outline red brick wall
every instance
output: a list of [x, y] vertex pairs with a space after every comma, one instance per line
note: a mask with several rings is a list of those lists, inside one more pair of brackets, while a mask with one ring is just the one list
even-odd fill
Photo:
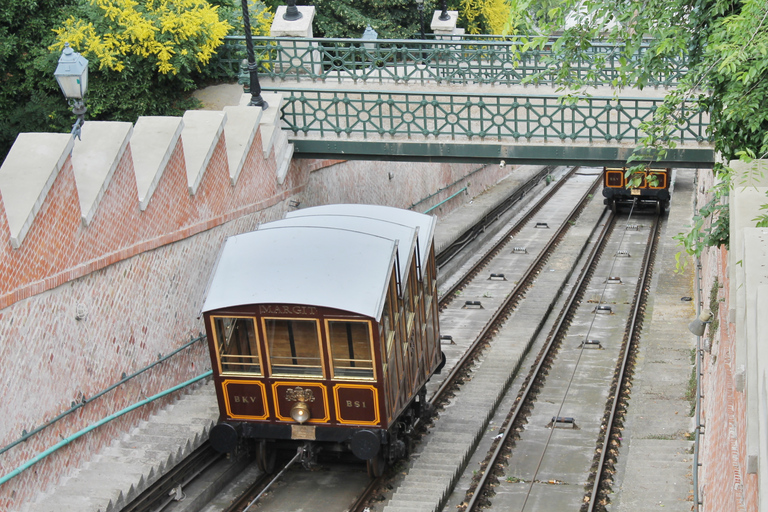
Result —
[[[710, 293], [716, 278], [719, 286], [717, 297], [719, 303], [717, 319], [719, 324], [715, 333], [710, 353], [704, 352], [702, 386], [702, 418], [706, 426], [702, 439], [701, 454], [700, 486], [702, 490], [703, 510], [711, 512], [727, 512], [754, 511], [758, 509], [758, 489], [757, 474], [746, 474], [746, 405], [745, 394], [736, 390], [734, 381], [735, 369], [735, 325], [729, 322], [729, 303], [728, 252], [725, 248], [717, 249], [706, 250], [701, 258], [702, 268], [701, 296], [703, 309], [710, 308]], [[702, 192], [713, 186], [712, 171], [699, 171], [699, 186], [698, 207], [703, 206], [712, 197]], [[709, 336], [709, 329], [704, 336]]]
[[[89, 226], [83, 226], [71, 159], [62, 168], [19, 250], [11, 248], [5, 213], [0, 213], [0, 389], [3, 399], [0, 414], [0, 446], [5, 446], [68, 408], [73, 400], [89, 397], [157, 359], [157, 354], [168, 354], [204, 329], [198, 317], [207, 280], [225, 237], [253, 229], [259, 224], [282, 217], [294, 199], [304, 206], [332, 202], [363, 202], [408, 207], [417, 202], [420, 212], [467, 183], [461, 177], [469, 175], [470, 189], [476, 194], [509, 171], [493, 166], [479, 173], [475, 165], [294, 161], [283, 185], [276, 183], [274, 154], [265, 161], [258, 133], [236, 186], [230, 184], [224, 135], [219, 140], [196, 195], [189, 195], [181, 140], [177, 145], [145, 211], [140, 211], [130, 145], [125, 152]], [[0, 456], [0, 473], [6, 474], [58, 441], [116, 411], [195, 376], [209, 368], [207, 349], [200, 343], [82, 409]], [[137, 410], [81, 438], [0, 487], [0, 510], [13, 510], [67, 474], [94, 453], [167, 402]], [[420, 204], [420, 200], [447, 186], [442, 194]], [[456, 206], [472, 197], [462, 195], [445, 208]], [[78, 308], [87, 313], [84, 319], [75, 319]]]

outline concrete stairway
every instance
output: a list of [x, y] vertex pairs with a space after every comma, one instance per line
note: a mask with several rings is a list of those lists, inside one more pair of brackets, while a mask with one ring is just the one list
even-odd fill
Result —
[[210, 430], [219, 416], [214, 384], [208, 381], [145, 421], [96, 455], [82, 467], [47, 492], [39, 494], [34, 501], [26, 504], [19, 512], [118, 512], [159, 478], [207, 440]]

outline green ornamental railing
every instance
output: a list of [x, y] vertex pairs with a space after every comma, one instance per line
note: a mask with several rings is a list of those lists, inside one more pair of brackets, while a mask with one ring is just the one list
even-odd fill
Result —
[[[638, 143], [645, 135], [641, 129], [642, 122], [651, 120], [662, 99], [601, 97], [580, 97], [569, 103], [555, 95], [523, 95], [495, 92], [492, 96], [483, 94], [376, 91], [309, 89], [282, 90], [284, 96], [281, 116], [285, 127], [308, 138], [332, 136], [358, 138], [412, 138], [422, 140], [490, 140], [516, 142], [557, 140], [562, 141], [597, 143]], [[669, 135], [679, 144], [707, 142], [708, 113], [696, 108], [687, 110], [684, 105], [675, 132]], [[267, 87], [263, 90], [278, 90]]]
[[[254, 37], [254, 50], [258, 57], [260, 76], [284, 81], [289, 80], [340, 81], [351, 80], [390, 82], [422, 82], [456, 84], [487, 84], [514, 85], [530, 83], [551, 84], [555, 81], [557, 69], [551, 49], [554, 40], [542, 50], [523, 50], [524, 41], [520, 38], [503, 40], [466, 36], [459, 40], [440, 39], [416, 40], [383, 40], [304, 38], [278, 38]], [[629, 61], [620, 56], [622, 45], [595, 42], [589, 48], [584, 59], [572, 63], [572, 78], [594, 85], [613, 85], [621, 71], [638, 66], [642, 56], [649, 48], [643, 44]], [[219, 54], [218, 64], [222, 74], [236, 74], [245, 55], [243, 36], [227, 36]], [[687, 70], [684, 60], [670, 61], [667, 73], [649, 78], [648, 85], [666, 87], [676, 84]]]

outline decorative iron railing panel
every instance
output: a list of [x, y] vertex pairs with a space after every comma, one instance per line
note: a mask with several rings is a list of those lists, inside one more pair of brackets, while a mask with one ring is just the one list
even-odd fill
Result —
[[[254, 37], [254, 50], [258, 56], [260, 76], [279, 80], [339, 81], [354, 80], [388, 82], [418, 82], [422, 83], [519, 85], [533, 81], [540, 84], [553, 84], [556, 76], [550, 44], [542, 50], [524, 50], [520, 39], [500, 40], [481, 38], [410, 40], [391, 40], [275, 38]], [[642, 45], [631, 61], [623, 64], [620, 60], [621, 45], [596, 42], [587, 50], [585, 59], [572, 63], [572, 78], [594, 85], [612, 85], [622, 69], [636, 67], [649, 46]], [[219, 64], [235, 74], [245, 54], [243, 36], [226, 36], [224, 48], [220, 52]], [[680, 60], [671, 62], [666, 74], [650, 78], [648, 85], [667, 87], [676, 84], [686, 71], [685, 62]]]
[[[641, 129], [642, 122], [651, 120], [662, 99], [644, 98], [585, 97], [571, 104], [554, 95], [432, 93], [414, 92], [307, 89], [281, 90], [285, 98], [281, 116], [285, 126], [296, 134], [312, 137], [375, 138], [382, 141], [397, 139], [505, 141], [523, 143], [533, 141], [560, 141], [566, 143], [638, 143], [645, 135]], [[707, 143], [708, 113], [695, 109], [682, 111], [676, 131], [670, 135], [679, 145]]]

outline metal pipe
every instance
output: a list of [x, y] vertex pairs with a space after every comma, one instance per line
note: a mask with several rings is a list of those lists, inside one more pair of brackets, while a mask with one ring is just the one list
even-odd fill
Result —
[[[696, 335], [696, 351], [695, 366], [696, 376], [695, 415], [694, 446], [692, 475], [693, 473], [693, 494], [694, 510], [698, 512], [703, 504], [700, 499], [698, 474], [699, 466], [700, 438], [703, 434], [701, 420], [701, 397], [702, 356], [701, 337]], [[696, 319], [700, 316], [702, 306], [701, 273], [701, 264], [700, 257], [697, 256], [695, 261], [696, 267], [695, 273], [696, 315]], [[694, 215], [698, 215], [698, 193], [694, 192]], [[694, 184], [693, 189], [698, 192], [698, 172], [694, 174]]]
[[435, 192], [414, 203], [407, 208], [409, 209], [415, 208], [418, 205], [434, 197], [444, 191], [467, 179], [476, 173], [486, 169], [489, 165], [482, 165], [472, 171], [466, 175], [447, 185], [441, 188]]
[[4, 476], [0, 480], [0, 485], [4, 484], [22, 472], [61, 448], [97, 428], [119, 417], [140, 407], [212, 375], [212, 370], [210, 370], [194, 378], [132, 405], [104, 418], [96, 423], [83, 429], [72, 435], [63, 439], [55, 445], [40, 453], [19, 467]]
[[454, 198], [459, 195], [463, 192], [467, 191], [468, 187], [464, 187], [452, 195], [425, 211], [422, 213], [427, 214], [453, 198]]
[[[693, 499], [695, 510], [698, 511], [701, 505], [698, 487], [699, 452], [700, 448], [700, 436], [703, 434], [701, 428], [701, 365], [702, 361], [701, 336], [696, 336], [696, 356], [695, 360], [696, 382], [695, 405], [695, 421], [694, 442], [693, 465], [692, 471], [693, 475]], [[697, 256], [696, 263], [696, 318], [698, 318], [701, 311], [701, 273], [700, 275], [701, 263]]]
[[27, 433], [24, 433], [21, 438], [0, 449], [0, 455], [19, 444], [26, 441], [34, 435], [47, 428], [87, 404], [97, 399], [133, 378], [161, 363], [167, 360], [186, 348], [199, 341], [206, 339], [205, 335], [200, 334], [197, 338], [193, 338], [187, 343], [165, 356], [158, 358], [158, 360], [128, 376], [123, 376], [119, 381], [88, 399], [84, 397], [81, 402], [71, 406], [70, 408], [49, 421]]

